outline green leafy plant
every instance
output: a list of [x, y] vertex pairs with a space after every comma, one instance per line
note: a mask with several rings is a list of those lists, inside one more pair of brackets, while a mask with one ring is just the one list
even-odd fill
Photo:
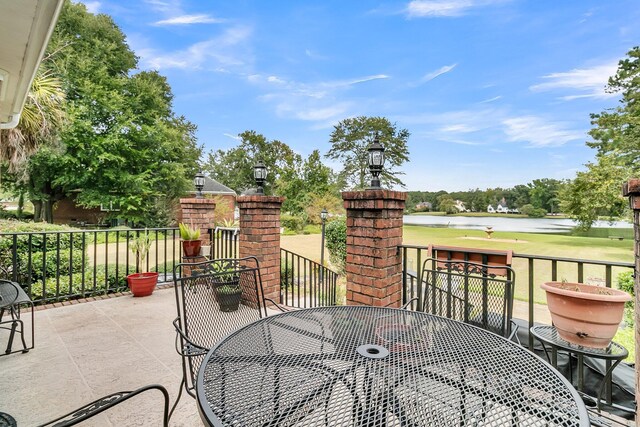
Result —
[[229, 285], [223, 285], [216, 288], [216, 291], [220, 294], [230, 295], [235, 294], [240, 292], [240, 288], [239, 286]]
[[344, 272], [346, 260], [346, 222], [344, 219], [340, 219], [329, 222], [326, 226], [326, 247], [329, 252], [332, 265], [336, 267], [340, 272]]
[[198, 240], [201, 234], [200, 229], [193, 226], [193, 224], [190, 226], [184, 223], [179, 223], [180, 234], [182, 239], [186, 241]]
[[151, 237], [145, 229], [145, 232], [133, 239], [129, 243], [129, 248], [136, 257], [136, 265], [138, 268], [140, 264], [143, 263], [147, 256], [152, 243]]

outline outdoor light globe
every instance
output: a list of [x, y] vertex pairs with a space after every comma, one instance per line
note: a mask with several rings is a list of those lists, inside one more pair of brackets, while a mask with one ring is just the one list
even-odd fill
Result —
[[368, 148], [368, 166], [373, 178], [371, 182], [371, 188], [380, 188], [380, 183], [379, 176], [383, 168], [385, 160], [384, 151], [385, 151], [384, 147], [380, 144], [378, 135], [376, 134], [374, 141]]
[[326, 209], [323, 209], [320, 214], [321, 219], [323, 222], [327, 219], [328, 213]]
[[202, 190], [204, 186], [205, 180], [204, 174], [200, 170], [195, 176], [194, 181], [194, 185], [196, 189], [196, 198], [202, 198]]
[[263, 186], [266, 180], [267, 176], [267, 169], [265, 165], [260, 161], [254, 166], [254, 178], [256, 182], [257, 186], [257, 192], [262, 195], [264, 192]]

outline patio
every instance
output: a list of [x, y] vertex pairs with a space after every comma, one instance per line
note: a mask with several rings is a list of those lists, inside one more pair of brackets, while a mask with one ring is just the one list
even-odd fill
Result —
[[[139, 298], [124, 296], [37, 311], [35, 316], [36, 326], [36, 347], [27, 354], [19, 353], [0, 358], [0, 391], [0, 410], [11, 414], [21, 426], [29, 426], [48, 421], [100, 397], [116, 391], [131, 390], [147, 384], [158, 383], [166, 387], [174, 404], [182, 375], [180, 359], [174, 348], [175, 333], [171, 324], [176, 315], [174, 292], [172, 288], [158, 289], [151, 297]], [[132, 425], [161, 425], [162, 401], [160, 393], [151, 391], [143, 394], [110, 410], [86, 425], [107, 426]], [[171, 426], [191, 426], [201, 424], [194, 399], [184, 396], [171, 420]], [[6, 343], [4, 333], [0, 338]]]

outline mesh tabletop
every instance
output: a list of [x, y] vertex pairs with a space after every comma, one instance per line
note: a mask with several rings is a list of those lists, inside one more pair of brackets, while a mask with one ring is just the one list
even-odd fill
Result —
[[602, 359], [621, 360], [625, 359], [628, 355], [628, 350], [619, 344], [611, 342], [607, 348], [597, 348], [587, 347], [571, 343], [560, 337], [555, 327], [547, 325], [540, 325], [531, 327], [531, 333], [537, 338], [547, 344], [572, 352]]
[[260, 320], [230, 335], [210, 351], [200, 369], [197, 384], [198, 404], [203, 420], [214, 426], [479, 426], [589, 426], [589, 420], [584, 405], [571, 385], [548, 364], [523, 348], [497, 335], [467, 324], [419, 312], [369, 307], [325, 307], [284, 313]]

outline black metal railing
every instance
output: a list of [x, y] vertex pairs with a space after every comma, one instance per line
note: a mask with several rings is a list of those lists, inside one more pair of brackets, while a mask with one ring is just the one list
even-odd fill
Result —
[[300, 308], [306, 308], [336, 305], [336, 295], [338, 274], [324, 266], [314, 261], [284, 249], [281, 249], [281, 286], [280, 303], [289, 306]]
[[[0, 278], [10, 279], [19, 283], [37, 305], [122, 291], [127, 289], [126, 276], [133, 273], [147, 271], [159, 272], [159, 283], [171, 281], [174, 262], [179, 262], [181, 255], [179, 232], [178, 228], [155, 228], [149, 229], [99, 230], [82, 230], [0, 233]], [[136, 261], [136, 257], [129, 249], [129, 243], [143, 233], [148, 233], [152, 244], [147, 256], [140, 265]]]
[[231, 227], [216, 227], [216, 228], [208, 230], [209, 237], [211, 244], [210, 254], [203, 253], [204, 255], [208, 255], [211, 259], [226, 258], [238, 258], [238, 242], [239, 228]]
[[[512, 267], [515, 272], [515, 306], [526, 304], [526, 311], [514, 309], [514, 317], [527, 321], [529, 329], [536, 322], [542, 322], [535, 310], [546, 304], [546, 296], [540, 285], [545, 282], [550, 281], [566, 280], [570, 282], [591, 283], [611, 288], [618, 273], [634, 270], [634, 263], [624, 262], [590, 260], [514, 253], [512, 257]], [[417, 297], [417, 302], [413, 307], [422, 307], [421, 276], [422, 264], [430, 255], [428, 246], [414, 245], [400, 245], [398, 248], [402, 255], [403, 271], [403, 304]], [[605, 384], [605, 398], [609, 405], [612, 401], [612, 383], [610, 377]], [[529, 333], [527, 347], [534, 348], [534, 337]], [[605, 369], [609, 368], [611, 362], [607, 360]]]

